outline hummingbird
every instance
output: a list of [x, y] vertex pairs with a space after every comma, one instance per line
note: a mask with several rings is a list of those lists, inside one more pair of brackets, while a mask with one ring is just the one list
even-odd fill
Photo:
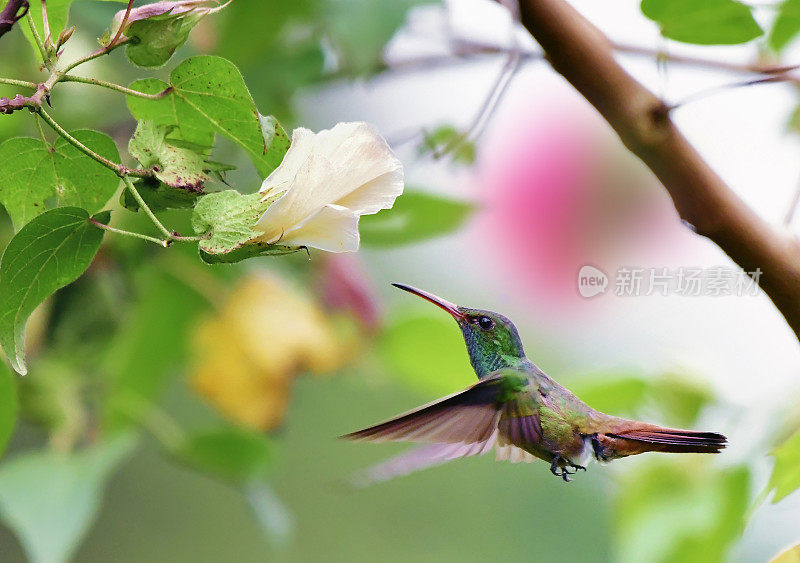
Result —
[[585, 471], [589, 461], [608, 462], [615, 459], [647, 452], [696, 453], [717, 453], [726, 446], [727, 438], [720, 434], [662, 427], [654, 424], [621, 418], [595, 410], [547, 375], [526, 357], [517, 329], [508, 318], [492, 311], [462, 307], [415, 287], [394, 283], [395, 287], [416, 295], [436, 305], [450, 314], [460, 327], [472, 366], [479, 381], [470, 387], [376, 425], [345, 435], [344, 439], [375, 442], [399, 441], [420, 442], [427, 444], [401, 454], [363, 473], [363, 484], [378, 482], [459, 458], [484, 454], [494, 449], [497, 461], [531, 462], [538, 458], [550, 464], [551, 473], [567, 482], [579, 470]]

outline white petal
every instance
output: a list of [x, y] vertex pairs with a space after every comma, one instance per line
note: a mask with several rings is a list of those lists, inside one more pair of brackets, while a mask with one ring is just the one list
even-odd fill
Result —
[[293, 131], [291, 144], [281, 163], [262, 183], [260, 190], [266, 196], [276, 189], [287, 189], [295, 177], [297, 173], [314, 149], [316, 136], [313, 132], [305, 128], [298, 128]]
[[294, 246], [306, 246], [337, 253], [358, 251], [359, 239], [358, 224], [359, 216], [346, 208], [336, 205], [327, 205], [305, 221], [290, 231], [287, 231], [279, 243]]
[[337, 168], [344, 169], [347, 173], [349, 187], [353, 190], [385, 173], [398, 169], [402, 169], [402, 165], [378, 131], [372, 125], [362, 122], [354, 123], [341, 123], [330, 130], [320, 132], [316, 153], [326, 156]]
[[360, 215], [376, 213], [382, 209], [388, 209], [392, 207], [396, 198], [402, 194], [404, 186], [403, 167], [399, 163], [397, 168], [378, 177], [364, 184], [359, 188], [336, 202]]
[[259, 219], [254, 228], [265, 233], [265, 240], [269, 241], [289, 231], [316, 213], [327, 204], [332, 203], [325, 190], [335, 186], [341, 175], [334, 171], [329, 161], [319, 156], [312, 155], [307, 158], [292, 181], [288, 190], [274, 202], [269, 207]]

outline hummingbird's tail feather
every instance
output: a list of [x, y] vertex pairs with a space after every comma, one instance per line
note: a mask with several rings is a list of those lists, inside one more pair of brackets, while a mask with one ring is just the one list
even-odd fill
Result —
[[[609, 448], [615, 453], [614, 457], [621, 457], [651, 451], [675, 453], [719, 453], [727, 444], [727, 438], [721, 434], [710, 432], [701, 432], [652, 426], [636, 428], [609, 433], [605, 433], [598, 436], [600, 443], [604, 449]], [[598, 455], [603, 457], [603, 452]]]
[[491, 450], [495, 443], [497, 434], [495, 431], [486, 442], [479, 442], [470, 444], [456, 443], [428, 444], [411, 449], [374, 466], [358, 472], [351, 477], [350, 482], [353, 486], [361, 488], [442, 464], [455, 459], [484, 454]]

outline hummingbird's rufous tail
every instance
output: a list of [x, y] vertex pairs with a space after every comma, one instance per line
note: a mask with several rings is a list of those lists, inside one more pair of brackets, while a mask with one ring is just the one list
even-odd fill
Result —
[[625, 429], [621, 429], [614, 432], [598, 434], [597, 439], [602, 451], [614, 452], [610, 457], [622, 457], [651, 451], [677, 453], [717, 453], [727, 445], [727, 438], [719, 433], [693, 431], [660, 427], [653, 425], [648, 425]]

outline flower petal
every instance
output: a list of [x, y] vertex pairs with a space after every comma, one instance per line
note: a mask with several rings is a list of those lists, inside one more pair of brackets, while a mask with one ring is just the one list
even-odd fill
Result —
[[398, 164], [398, 168], [383, 174], [364, 184], [359, 188], [338, 201], [338, 204], [348, 208], [360, 215], [376, 213], [383, 209], [388, 209], [392, 207], [396, 198], [402, 194], [404, 186], [404, 178], [402, 166]]
[[359, 216], [347, 208], [337, 205], [327, 205], [292, 230], [286, 232], [279, 243], [294, 246], [307, 246], [330, 252], [353, 252], [358, 250], [360, 239], [359, 240], [358, 224]]
[[267, 196], [277, 189], [284, 189], [288, 188], [302, 166], [311, 154], [314, 148], [316, 136], [311, 130], [304, 128], [297, 128], [293, 130], [291, 144], [281, 163], [263, 182], [259, 191]]
[[311, 154], [306, 159], [293, 179], [289, 188], [282, 196], [272, 203], [259, 219], [254, 228], [265, 233], [263, 239], [271, 243], [277, 238], [291, 230], [317, 212], [328, 203], [333, 203], [324, 197], [320, 197], [320, 192], [326, 192], [323, 184], [327, 181], [329, 186], [339, 181], [341, 175], [332, 170], [332, 164], [325, 158]]

